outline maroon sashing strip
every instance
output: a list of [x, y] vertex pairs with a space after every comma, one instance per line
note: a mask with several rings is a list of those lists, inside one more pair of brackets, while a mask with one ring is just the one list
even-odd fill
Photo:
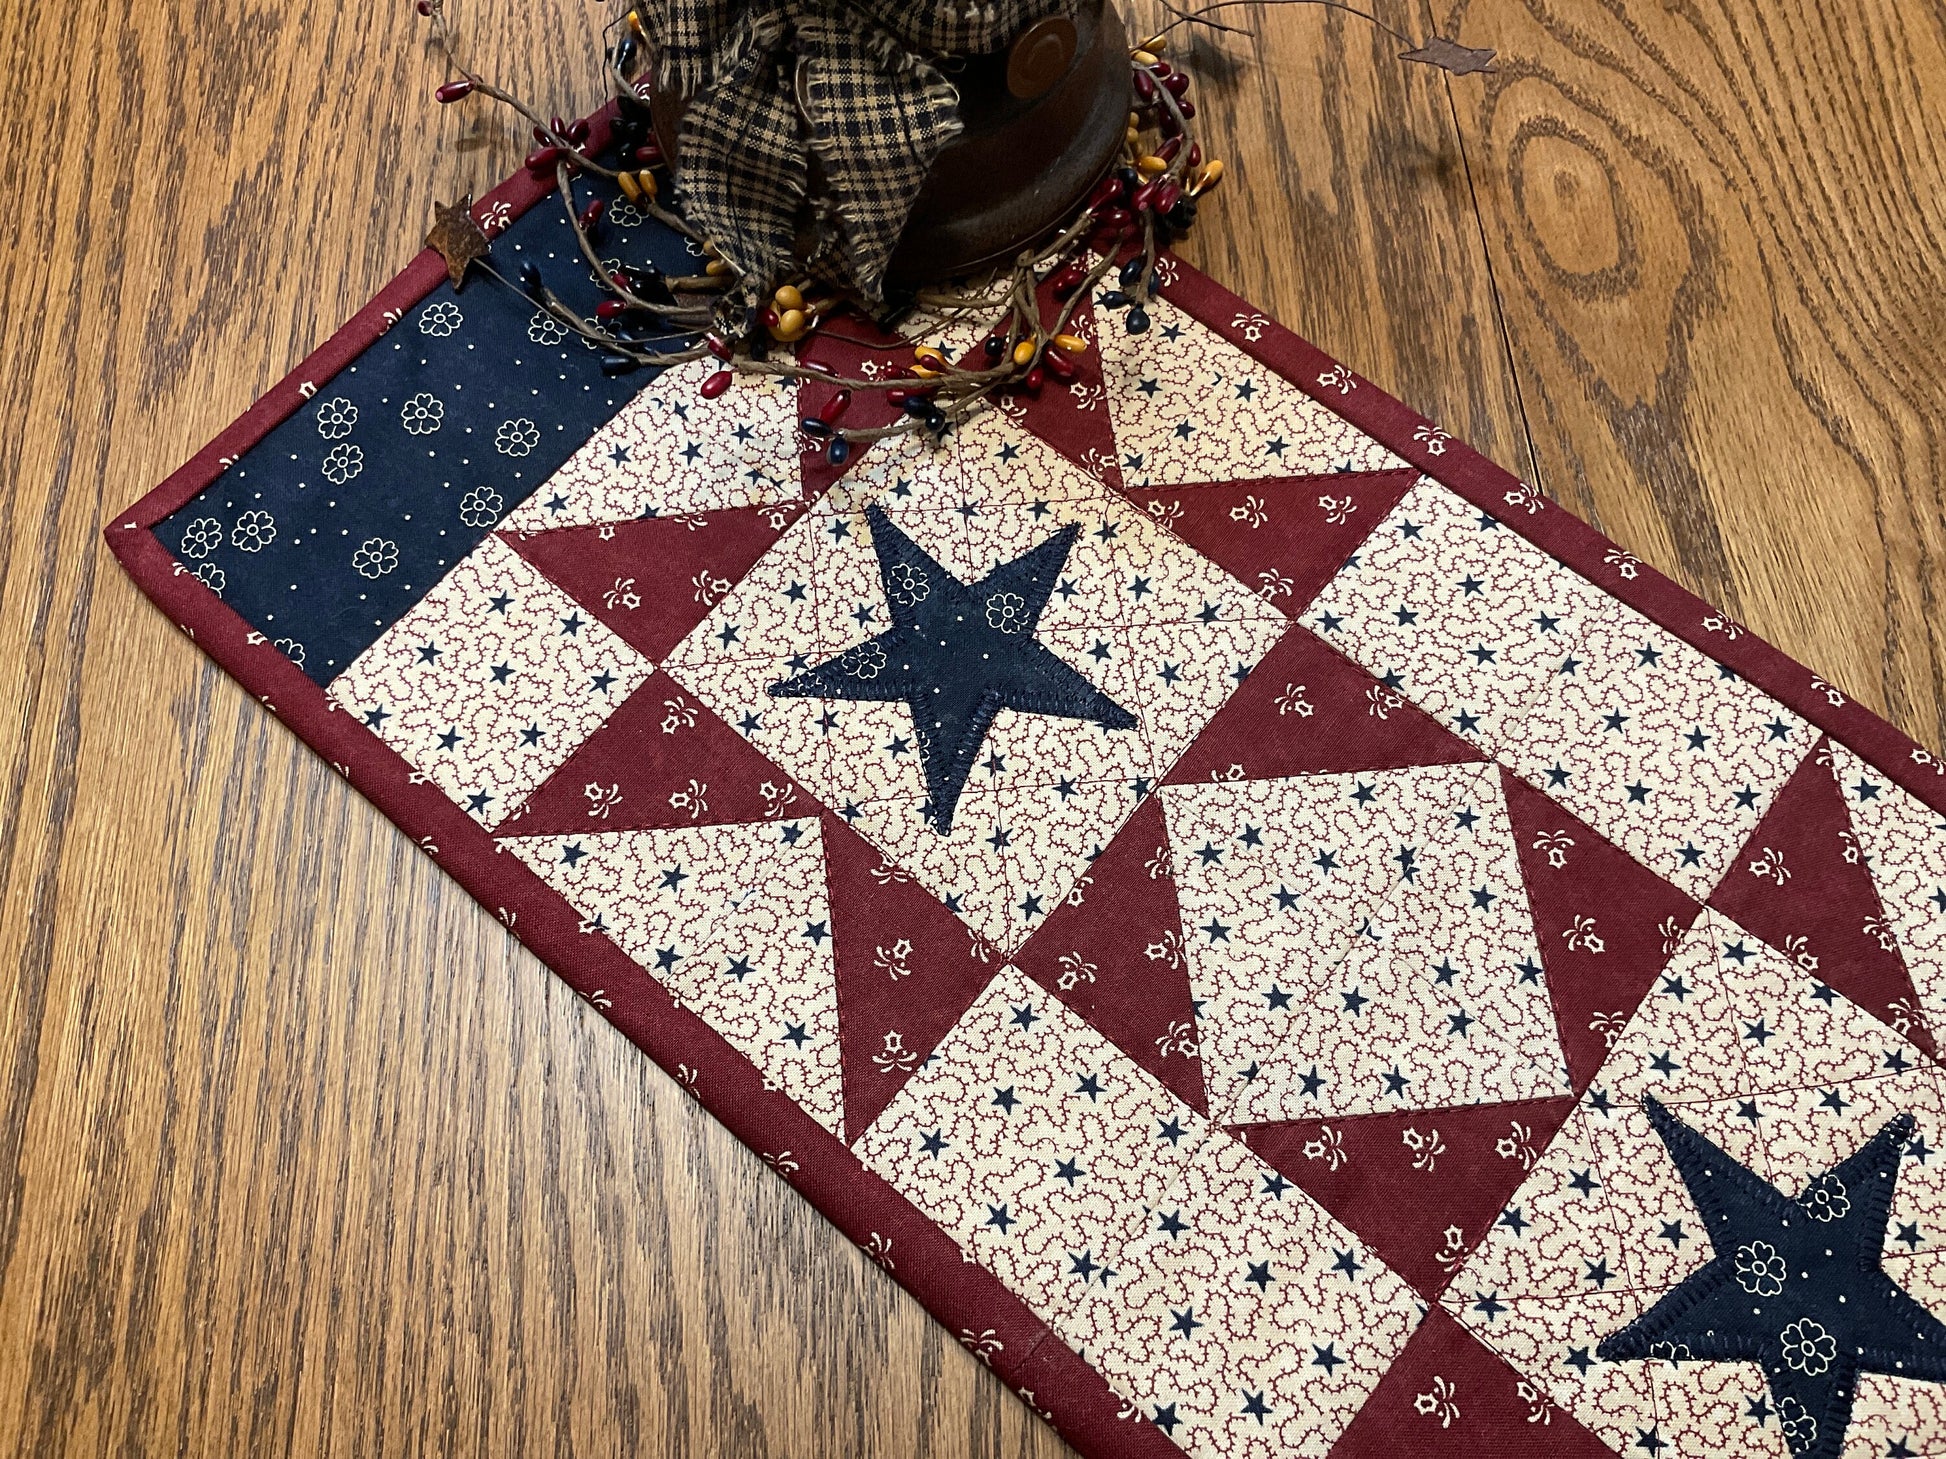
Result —
[[[429, 854], [518, 938], [873, 1258], [1089, 1459], [1181, 1455], [1180, 1448], [1110, 1390], [1105, 1381], [988, 1271], [964, 1258], [952, 1239], [783, 1094], [765, 1089], [758, 1070], [605, 937], [585, 930], [573, 908], [356, 719], [337, 710], [320, 687], [174, 558], [151, 529], [216, 481], [228, 465], [311, 399], [317, 388], [351, 363], [445, 278], [443, 261], [429, 250], [416, 258], [340, 330], [199, 453], [105, 529], [106, 542], [136, 584], [219, 664]], [[1177, 258], [1163, 296], [1398, 455], [1850, 747], [1932, 809], [1946, 813], [1946, 766], [1903, 733], [1837, 691], [1507, 472]], [[524, 170], [507, 179], [477, 206], [481, 212], [505, 203], [510, 221], [555, 190]], [[611, 113], [594, 116], [596, 146], [604, 145]]]

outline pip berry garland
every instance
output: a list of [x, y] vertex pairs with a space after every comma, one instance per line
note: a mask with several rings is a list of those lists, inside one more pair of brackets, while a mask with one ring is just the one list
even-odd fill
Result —
[[[665, 156], [650, 127], [651, 84], [643, 73], [647, 33], [633, 7], [606, 28], [605, 69], [617, 114], [610, 138], [624, 165], [606, 165], [587, 150], [591, 127], [547, 116], [461, 64], [445, 0], [415, 0], [458, 75], [435, 90], [442, 105], [480, 94], [513, 109], [531, 125], [536, 146], [524, 163], [536, 176], [552, 172], [578, 245], [606, 295], [590, 320], [564, 304], [529, 263], [514, 286], [483, 259], [476, 265], [501, 284], [516, 288], [601, 352], [601, 369], [611, 377], [714, 355], [723, 365], [698, 385], [703, 399], [719, 398], [737, 374], [821, 380], [838, 387], [818, 414], [799, 423], [835, 466], [847, 461], [855, 446], [913, 431], [939, 442], [958, 424], [1008, 396], [1065, 387], [1078, 373], [1069, 357], [1086, 346], [1069, 328], [1074, 309], [1114, 270], [1117, 279], [1096, 301], [1133, 335], [1148, 330], [1157, 254], [1196, 221], [1196, 200], [1225, 175], [1221, 159], [1206, 160], [1194, 130], [1189, 75], [1163, 58], [1169, 31], [1190, 22], [1233, 33], [1240, 29], [1207, 18], [1234, 0], [1183, 13], [1129, 52], [1133, 98], [1121, 162], [1094, 187], [1074, 217], [1048, 242], [1021, 250], [1009, 268], [967, 288], [918, 289], [900, 315], [879, 321], [890, 332], [916, 309], [949, 323], [1004, 306], [1006, 313], [966, 364], [950, 360], [937, 348], [910, 336], [914, 360], [896, 374], [848, 379], [792, 356], [773, 357], [772, 345], [793, 345], [822, 330], [845, 297], [831, 290], [814, 294], [808, 277], [781, 284], [767, 305], [749, 311], [740, 331], [724, 329], [717, 304], [738, 276], [713, 243], [663, 204]], [[698, 246], [706, 262], [700, 275], [670, 277], [650, 265], [604, 264], [597, 249], [607, 205], [602, 198], [578, 201], [573, 180], [584, 172], [612, 180], [626, 200]], [[1487, 69], [1491, 55], [1438, 37], [1402, 56], [1460, 73]], [[858, 391], [880, 391], [903, 413], [891, 425], [847, 428], [843, 416]], [[1283, 0], [1344, 10], [1409, 40], [1343, 0]], [[1044, 317], [1039, 294], [1049, 283], [1058, 307]]]

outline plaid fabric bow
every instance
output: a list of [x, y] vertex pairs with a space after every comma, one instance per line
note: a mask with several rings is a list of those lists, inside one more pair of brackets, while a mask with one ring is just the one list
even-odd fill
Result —
[[[995, 50], [1037, 18], [1075, 8], [1072, 0], [643, 0], [636, 7], [657, 50], [660, 82], [690, 99], [680, 132], [680, 179], [687, 214], [743, 277], [729, 305], [746, 306], [765, 299], [783, 275], [797, 268], [876, 304], [881, 299], [885, 267], [936, 154], [961, 130], [957, 92], [940, 67], [942, 57]], [[804, 214], [814, 156], [825, 186], [807, 220]], [[799, 258], [800, 222], [809, 222], [806, 256]]]

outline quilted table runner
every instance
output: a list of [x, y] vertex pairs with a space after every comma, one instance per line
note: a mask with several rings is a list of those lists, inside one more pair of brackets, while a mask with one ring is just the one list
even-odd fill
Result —
[[[742, 377], [716, 400], [697, 392], [714, 360], [624, 379], [518, 292], [481, 279], [456, 294], [427, 254], [233, 428], [106, 532], [139, 585], [208, 652], [1090, 1456], [1946, 1454], [1946, 1088], [1932, 1024], [1946, 1018], [1946, 766], [1826, 683], [1184, 264], [1166, 257], [1148, 334], [1084, 302], [1077, 380], [1007, 401], [933, 445], [894, 436], [833, 467], [799, 426], [833, 388]], [[566, 219], [522, 176], [476, 207], [504, 273], [532, 263], [571, 304], [596, 298]], [[607, 215], [619, 251], [687, 272], [685, 244], [618, 199]], [[844, 375], [898, 368], [910, 351], [835, 331], [808, 348]], [[978, 321], [934, 336], [952, 353], [979, 343]]]

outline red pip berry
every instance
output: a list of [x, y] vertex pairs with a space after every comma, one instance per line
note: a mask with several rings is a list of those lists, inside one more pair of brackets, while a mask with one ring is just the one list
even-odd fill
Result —
[[561, 148], [550, 145], [536, 149], [525, 158], [525, 167], [532, 172], [541, 173], [553, 167], [564, 155]]
[[705, 337], [705, 345], [708, 351], [717, 358], [726, 362], [730, 361], [733, 357], [733, 349], [730, 343], [719, 334], [712, 333]]
[[615, 299], [606, 299], [599, 302], [596, 307], [596, 315], [603, 320], [611, 320], [621, 315], [626, 307], [623, 301]]
[[1043, 387], [1045, 380], [1045, 372], [1042, 366], [1036, 365], [1027, 372], [1023, 379], [1023, 388], [1030, 393], [1038, 393]]
[[851, 402], [852, 396], [850, 390], [841, 388], [818, 410], [818, 420], [827, 425], [834, 424], [845, 412]]
[[1162, 85], [1177, 98], [1181, 98], [1189, 89], [1189, 76], [1185, 73], [1177, 72], [1163, 78]]
[[579, 220], [584, 229], [591, 228], [597, 224], [605, 214], [607, 204], [605, 199], [598, 197], [591, 200], [581, 213]]
[[429, 17], [435, 8], [431, 0], [416, 0], [415, 8], [418, 14], [423, 17]]
[[664, 154], [658, 142], [652, 139], [635, 149], [635, 159], [640, 166], [652, 167], [660, 165], [664, 160]]
[[1064, 382], [1074, 379], [1077, 373], [1076, 367], [1060, 349], [1053, 349], [1042, 352], [1042, 363], [1047, 373], [1052, 375], [1056, 380]]
[[575, 144], [582, 144], [589, 140], [592, 134], [592, 124], [585, 118], [575, 120], [566, 134]]
[[1101, 208], [1119, 200], [1123, 193], [1123, 184], [1120, 179], [1111, 175], [1103, 178], [1095, 186], [1087, 198], [1088, 208]]
[[705, 399], [714, 399], [719, 397], [727, 390], [733, 379], [733, 372], [729, 370], [720, 370], [707, 377], [699, 388], [699, 394]]
[[476, 83], [472, 78], [464, 78], [442, 84], [435, 92], [436, 100], [441, 104], [450, 104], [465, 98], [474, 91]]

